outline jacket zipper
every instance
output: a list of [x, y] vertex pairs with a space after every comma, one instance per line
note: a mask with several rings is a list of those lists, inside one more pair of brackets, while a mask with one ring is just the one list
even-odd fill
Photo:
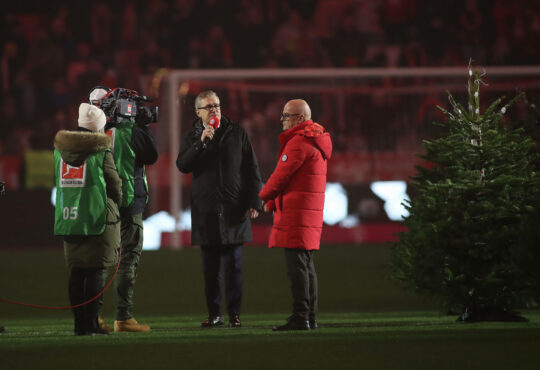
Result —
[[[220, 192], [223, 188], [223, 182], [221, 159], [221, 157], [218, 157], [218, 174], [219, 178], [218, 179], [218, 183], [220, 188]], [[220, 148], [221, 148], [223, 141], [227, 134], [232, 130], [232, 126], [229, 125], [226, 130], [223, 134], [219, 141], [218, 146]]]
[[[221, 160], [222, 162], [221, 156], [218, 156], [218, 179], [219, 189], [220, 201], [218, 205], [218, 218], [220, 234], [220, 238], [222, 241], [222, 243], [228, 243], [228, 234], [226, 228], [224, 214], [224, 210], [222, 198], [223, 194], [223, 180], [222, 169]], [[228, 126], [226, 130], [223, 134], [218, 143], [218, 148], [221, 148], [224, 139], [228, 133], [232, 130], [232, 126]]]

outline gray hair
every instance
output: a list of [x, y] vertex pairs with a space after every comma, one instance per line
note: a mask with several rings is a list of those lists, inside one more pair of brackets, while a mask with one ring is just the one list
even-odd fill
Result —
[[219, 98], [215, 92], [211, 90], [205, 90], [207, 91], [203, 91], [198, 94], [195, 100], [195, 106], [196, 110], [197, 108], [201, 103], [202, 100], [213, 96], [217, 97], [219, 100]]

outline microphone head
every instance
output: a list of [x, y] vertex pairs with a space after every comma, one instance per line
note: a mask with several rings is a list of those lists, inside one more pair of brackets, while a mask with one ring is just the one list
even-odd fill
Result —
[[216, 116], [212, 117], [211, 117], [208, 123], [208, 124], [216, 130], [220, 127], [220, 119]]

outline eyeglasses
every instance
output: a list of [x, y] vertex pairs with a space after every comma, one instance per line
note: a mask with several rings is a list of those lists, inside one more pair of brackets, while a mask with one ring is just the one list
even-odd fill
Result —
[[286, 113], [282, 113], [281, 116], [281, 120], [286, 120], [293, 116], [297, 116], [301, 114], [294, 114]]
[[220, 109], [220, 105], [219, 104], [216, 104], [212, 105], [208, 105], [203, 107], [199, 107], [196, 109], [203, 109], [208, 111], [213, 110], [218, 110]]

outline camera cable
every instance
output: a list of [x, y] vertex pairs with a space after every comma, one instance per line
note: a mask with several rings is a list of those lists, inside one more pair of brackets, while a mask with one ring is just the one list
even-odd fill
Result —
[[69, 306], [52, 306], [32, 304], [6, 299], [0, 297], [0, 302], [18, 305], [33, 308], [45, 309], [54, 310], [62, 310], [71, 309], [83, 306], [88, 304], [99, 298], [109, 287], [112, 283], [118, 271], [121, 262], [122, 248], [119, 249], [118, 262], [115, 271], [113, 275], [105, 287], [94, 297], [84, 302], [75, 305]]

